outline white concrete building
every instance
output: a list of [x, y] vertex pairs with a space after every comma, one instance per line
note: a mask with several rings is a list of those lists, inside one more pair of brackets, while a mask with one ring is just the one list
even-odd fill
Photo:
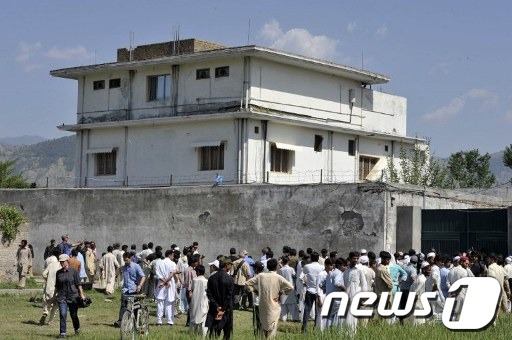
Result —
[[133, 50], [118, 49], [118, 62], [70, 68], [51, 71], [52, 76], [78, 80], [77, 124], [58, 126], [61, 130], [77, 132], [76, 187], [166, 185], [182, 183], [214, 183], [217, 174], [227, 183], [290, 183], [349, 182], [381, 179], [388, 157], [398, 157], [399, 145], [411, 146], [424, 141], [406, 136], [406, 98], [373, 90], [371, 85], [388, 83], [389, 78], [381, 74], [258, 46], [246, 46], [229, 48], [191, 38], [183, 41], [140, 46]]

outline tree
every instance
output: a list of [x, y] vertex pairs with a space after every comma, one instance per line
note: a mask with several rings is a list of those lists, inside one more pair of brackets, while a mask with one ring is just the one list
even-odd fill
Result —
[[461, 151], [454, 153], [449, 157], [447, 166], [450, 185], [453, 188], [490, 188], [495, 182], [495, 177], [490, 170], [490, 155], [487, 153], [481, 156], [477, 148], [469, 151]]
[[10, 161], [0, 162], [0, 188], [17, 188], [21, 189], [30, 187], [29, 183], [26, 182], [20, 174], [16, 174], [14, 169], [15, 161]]
[[438, 161], [434, 157], [430, 150], [430, 144], [428, 143], [425, 145], [416, 145], [412, 148], [408, 150], [402, 145], [400, 146], [399, 159], [400, 168], [398, 170], [392, 157], [388, 158], [387, 174], [389, 182], [401, 182], [409, 184], [442, 188], [446, 187], [447, 183], [446, 179], [447, 175], [446, 168]]
[[512, 169], [512, 144], [509, 144], [511, 145], [505, 147], [503, 158], [503, 161], [504, 165]]

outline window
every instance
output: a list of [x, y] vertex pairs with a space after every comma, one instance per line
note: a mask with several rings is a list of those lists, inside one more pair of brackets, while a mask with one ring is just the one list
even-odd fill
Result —
[[271, 144], [271, 171], [276, 172], [291, 173], [291, 169], [292, 151], [284, 149], [278, 149], [275, 144]]
[[196, 79], [209, 79], [210, 77], [210, 69], [206, 68], [208, 69], [197, 69], [196, 72]]
[[218, 146], [205, 146], [199, 148], [200, 166], [200, 171], [217, 170], [224, 170], [224, 143], [222, 143]]
[[116, 175], [116, 150], [112, 150], [112, 152], [103, 153], [99, 153], [95, 154], [96, 156], [96, 176], [111, 175]]
[[229, 66], [224, 66], [222, 67], [217, 67], [215, 70], [215, 76], [216, 78], [223, 77], [228, 77], [229, 75]]
[[148, 77], [148, 101], [156, 101], [167, 100], [170, 98], [171, 88], [171, 75], [159, 75], [157, 76], [152, 76]]
[[385, 152], [388, 152], [389, 148], [388, 149], [388, 145], [385, 145], [384, 150], [385, 148]]
[[348, 152], [349, 156], [355, 156], [355, 140], [348, 140]]
[[105, 88], [105, 81], [103, 80], [99, 80], [97, 81], [93, 81], [93, 90], [100, 90]]
[[115, 78], [117, 79], [110, 79], [109, 82], [109, 88], [119, 88], [121, 83], [121, 82], [120, 78]]
[[359, 179], [361, 180], [365, 180], [368, 175], [379, 160], [379, 158], [372, 157], [366, 156], [360, 156], [359, 159]]
[[321, 152], [322, 150], [323, 136], [319, 135], [315, 135], [314, 147], [314, 151], [317, 152]]
[[255, 134], [259, 134], [259, 127], [257, 126], [254, 127], [254, 132]]

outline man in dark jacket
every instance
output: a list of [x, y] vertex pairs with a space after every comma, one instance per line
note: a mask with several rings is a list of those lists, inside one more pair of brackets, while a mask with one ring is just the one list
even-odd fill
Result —
[[229, 340], [231, 336], [233, 328], [233, 299], [234, 285], [233, 280], [229, 272], [231, 271], [232, 263], [231, 258], [223, 258], [220, 262], [220, 270], [214, 275], [209, 277], [207, 287], [207, 295], [209, 302], [209, 309], [205, 325], [208, 329], [210, 336], [219, 336], [222, 330], [224, 333], [224, 339]]

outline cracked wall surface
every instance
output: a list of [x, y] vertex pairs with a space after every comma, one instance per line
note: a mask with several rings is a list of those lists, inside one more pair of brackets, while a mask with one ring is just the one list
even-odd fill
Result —
[[424, 208], [459, 208], [500, 205], [499, 198], [494, 202], [488, 198], [470, 201], [458, 195], [451, 199], [426, 192], [418, 192], [387, 187], [383, 184], [364, 184], [276, 185], [239, 185], [211, 187], [207, 186], [155, 188], [0, 190], [0, 203], [9, 203], [22, 206], [30, 221], [28, 235], [29, 243], [33, 244], [35, 252], [34, 271], [39, 274], [43, 265], [43, 252], [52, 237], [58, 240], [62, 234], [69, 234], [72, 241], [84, 239], [96, 241], [99, 254], [106, 250], [107, 245], [117, 242], [124, 244], [137, 244], [138, 248], [150, 241], [167, 249], [174, 242], [181, 248], [195, 241], [199, 242], [200, 252], [206, 255], [206, 261], [211, 262], [218, 254], [229, 254], [229, 248], [246, 249], [255, 257], [260, 257], [262, 247], [270, 246], [277, 257], [281, 254], [282, 246], [288, 245], [298, 250], [307, 248], [337, 250], [341, 256], [346, 257], [350, 251], [363, 248], [377, 252], [383, 249], [394, 251], [396, 243], [396, 206], [419, 205], [424, 203]]

